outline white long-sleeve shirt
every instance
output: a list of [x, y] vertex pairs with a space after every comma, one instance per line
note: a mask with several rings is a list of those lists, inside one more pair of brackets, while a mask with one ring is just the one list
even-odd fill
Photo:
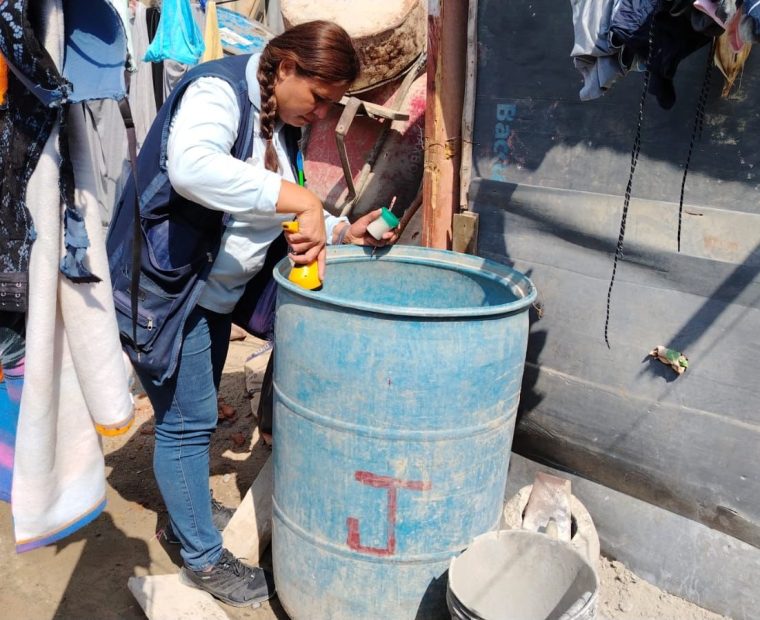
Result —
[[[273, 140], [280, 164], [280, 174], [264, 168], [265, 141], [260, 137], [259, 122], [260, 96], [256, 74], [259, 56], [253, 55], [246, 70], [249, 87], [249, 96], [254, 108], [254, 135], [252, 157], [246, 161], [238, 160], [230, 154], [236, 140], [241, 113], [233, 88], [220, 78], [202, 77], [192, 83], [183, 95], [169, 132], [167, 151], [168, 175], [173, 188], [182, 196], [208, 208], [225, 212], [231, 216], [223, 236], [221, 247], [198, 303], [204, 308], [221, 313], [230, 313], [242, 294], [247, 283], [263, 266], [268, 247], [282, 231], [281, 222], [294, 218], [292, 214], [280, 214], [275, 211], [282, 180], [296, 182], [287, 155], [279, 122], [275, 128]], [[326, 214], [325, 222], [328, 241], [332, 239], [333, 229], [338, 222], [348, 220]]]

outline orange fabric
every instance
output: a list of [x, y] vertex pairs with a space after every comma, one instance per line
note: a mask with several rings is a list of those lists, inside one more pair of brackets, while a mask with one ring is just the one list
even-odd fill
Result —
[[8, 86], [8, 67], [4, 57], [1, 53], [0, 56], [0, 105], [3, 105], [5, 103], [7, 90]]
[[110, 427], [98, 424], [94, 425], [97, 432], [102, 436], [108, 437], [112, 437], [120, 435], [128, 431], [131, 427], [134, 421], [134, 417], [131, 417], [128, 422], [124, 425], [119, 427]]

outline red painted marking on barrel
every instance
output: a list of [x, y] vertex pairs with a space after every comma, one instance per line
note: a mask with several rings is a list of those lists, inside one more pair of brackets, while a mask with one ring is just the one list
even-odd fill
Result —
[[359, 519], [352, 517], [347, 517], [347, 526], [348, 530], [347, 543], [350, 549], [370, 555], [385, 557], [394, 555], [396, 548], [395, 528], [397, 511], [397, 499], [398, 489], [421, 491], [429, 490], [432, 486], [429, 481], [412, 481], [374, 474], [366, 471], [355, 471], [355, 479], [363, 484], [376, 488], [386, 488], [388, 493], [387, 516], [387, 527], [388, 537], [386, 546], [382, 548], [362, 545], [360, 539]]

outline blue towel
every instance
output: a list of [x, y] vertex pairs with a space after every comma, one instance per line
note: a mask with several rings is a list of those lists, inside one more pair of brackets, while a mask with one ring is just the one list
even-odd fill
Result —
[[0, 382], [0, 500], [10, 502], [11, 498], [12, 477], [15, 446], [15, 442], [24, 372], [23, 360], [12, 369], [4, 368], [3, 378]]
[[145, 61], [158, 62], [169, 59], [188, 65], [196, 65], [204, 51], [205, 47], [201, 33], [193, 17], [189, 0], [163, 0], [160, 19], [155, 36], [145, 54]]

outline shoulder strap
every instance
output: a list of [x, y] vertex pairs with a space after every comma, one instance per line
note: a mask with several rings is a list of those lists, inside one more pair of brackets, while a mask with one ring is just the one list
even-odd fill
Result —
[[[137, 174], [137, 159], [136, 136], [133, 118], [127, 95], [119, 101], [119, 109], [126, 129], [128, 145], [128, 151], [134, 186], [134, 194], [135, 198], [133, 228], [131, 276], [130, 295], [132, 322], [132, 338], [139, 361], [141, 352], [138, 343], [137, 335], [138, 297], [139, 280], [141, 269], [141, 253], [142, 237], [139, 201], [140, 192]], [[125, 72], [127, 84], [129, 88], [129, 73]]]
[[298, 154], [300, 149], [301, 131], [299, 128], [285, 124], [282, 129], [284, 142], [288, 158], [292, 166], [295, 166]]

